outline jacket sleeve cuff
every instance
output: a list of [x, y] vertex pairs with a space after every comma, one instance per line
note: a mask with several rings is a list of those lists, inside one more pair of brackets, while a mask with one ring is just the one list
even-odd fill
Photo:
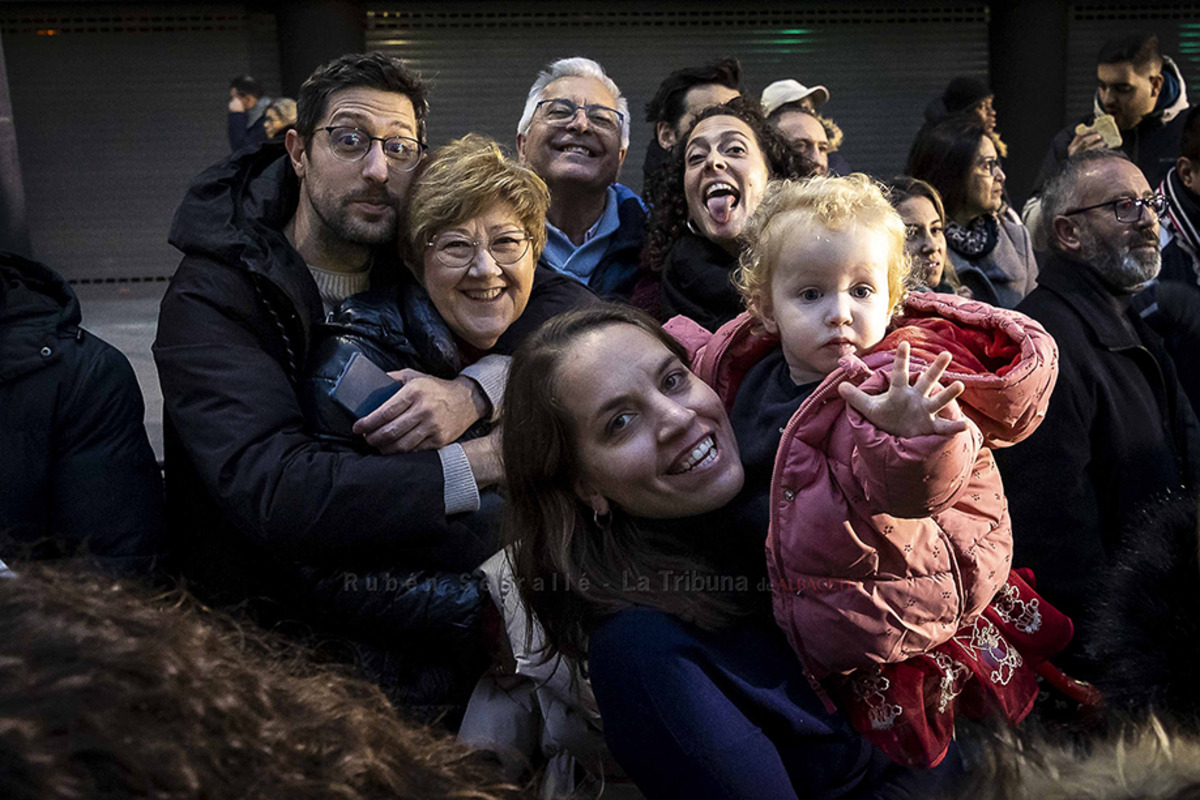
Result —
[[479, 510], [480, 498], [477, 485], [468, 459], [461, 445], [454, 443], [437, 450], [443, 473], [443, 497], [447, 516]]
[[496, 421], [500, 416], [511, 360], [510, 356], [494, 354], [486, 356], [461, 370], [460, 375], [473, 379], [478, 383], [491, 405], [491, 413], [487, 421]]

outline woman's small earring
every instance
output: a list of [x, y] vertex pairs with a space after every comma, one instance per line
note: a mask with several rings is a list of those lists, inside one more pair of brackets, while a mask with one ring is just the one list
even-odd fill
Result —
[[593, 521], [596, 527], [602, 531], [607, 531], [610, 529], [612, 522], [612, 516], [611, 512], [606, 512], [602, 514], [599, 510], [594, 509], [593, 514]]
[[689, 217], [687, 220], [686, 225], [687, 229], [692, 233], [698, 236], [702, 235], [700, 230], [698, 229], [693, 220]]

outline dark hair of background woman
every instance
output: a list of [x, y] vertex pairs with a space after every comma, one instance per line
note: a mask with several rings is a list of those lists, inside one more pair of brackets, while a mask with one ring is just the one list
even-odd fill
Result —
[[448, 738], [401, 721], [378, 687], [315, 664], [296, 648], [200, 606], [180, 591], [157, 596], [96, 573], [25, 564], [15, 566], [17, 577], [0, 579], [0, 795], [11, 800], [140, 797], [173, 800], [237, 797], [243, 800], [407, 798], [496, 798], [513, 796], [474, 755]]
[[661, 270], [673, 245], [685, 232], [688, 219], [688, 209], [684, 186], [684, 157], [688, 141], [697, 125], [704, 120], [716, 116], [729, 116], [739, 119], [751, 129], [764, 156], [771, 178], [805, 178], [815, 173], [815, 165], [790, 149], [780, 135], [767, 122], [756, 99], [737, 97], [724, 104], [709, 108], [697, 115], [688, 131], [671, 150], [670, 155], [650, 177], [644, 188], [644, 199], [651, 208], [647, 238], [642, 257], [644, 266], [655, 271]]
[[921, 128], [910, 150], [906, 174], [927, 182], [938, 191], [944, 204], [947, 219], [953, 221], [965, 202], [969, 175], [986, 132], [974, 117], [958, 115]]
[[[676, 539], [639, 528], [637, 522], [614, 506], [610, 522], [598, 524], [574, 491], [580, 465], [575, 461], [576, 433], [569, 415], [556, 397], [558, 373], [564, 353], [585, 334], [617, 323], [639, 327], [687, 364], [685, 350], [648, 315], [626, 306], [607, 304], [567, 313], [553, 319], [525, 341], [514, 356], [507, 384], [503, 446], [508, 492], [504, 527], [506, 544], [512, 546], [514, 571], [523, 601], [545, 630], [548, 658], [558, 653], [574, 659], [587, 655], [587, 631], [597, 618], [637, 605], [659, 609], [705, 628], [718, 628], [743, 610], [732, 598], [714, 591], [658, 591], [664, 574], [709, 574], [713, 568]], [[641, 575], [650, 579], [650, 591], [628, 591]]]

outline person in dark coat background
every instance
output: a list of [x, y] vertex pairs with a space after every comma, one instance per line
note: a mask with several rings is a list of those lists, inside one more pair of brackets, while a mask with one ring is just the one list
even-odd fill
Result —
[[1021, 216], [1033, 235], [1035, 249], [1040, 251], [1053, 237], [1050, 218], [1042, 213], [1041, 199], [1046, 182], [1063, 166], [1068, 157], [1082, 151], [1107, 147], [1093, 126], [1097, 117], [1104, 114], [1112, 115], [1122, 138], [1119, 148], [1140, 168], [1151, 185], [1155, 186], [1165, 177], [1179, 153], [1186, 110], [1190, 107], [1186, 82], [1175, 62], [1161, 53], [1157, 36], [1143, 31], [1105, 41], [1097, 57], [1097, 88], [1093, 111], [1078, 121], [1084, 128], [1077, 132], [1078, 125], [1069, 125], [1058, 133], [1051, 142]]
[[81, 328], [80, 302], [64, 279], [45, 265], [11, 254], [0, 253], [0, 454], [0, 556], [11, 564], [23, 557], [46, 558], [86, 555], [105, 567], [123, 573], [144, 573], [152, 569], [161, 550], [163, 497], [161, 477], [143, 425], [143, 400], [131, 365], [119, 351]]
[[1194, 492], [1199, 444], [1195, 418], [1161, 340], [1130, 307], [1131, 296], [1157, 275], [1161, 262], [1158, 240], [1158, 213], [1162, 208], [1140, 171], [1119, 151], [1101, 150], [1077, 154], [1047, 186], [1045, 201], [1055, 246], [1035, 289], [1016, 309], [1040, 321], [1060, 345], [1060, 374], [1042, 426], [1026, 442], [997, 455], [1010, 503], [1014, 536], [1014, 565], [1034, 568], [1040, 593], [1075, 620], [1078, 634], [1069, 651], [1080, 678], [1095, 672], [1087, 658], [1092, 642], [1091, 614], [1104, 596], [1103, 578], [1125, 536], [1124, 530], [1143, 506], [1166, 494]]
[[271, 103], [271, 97], [265, 97], [260, 83], [250, 75], [243, 75], [233, 79], [229, 86], [230, 98], [228, 106], [227, 131], [231, 151], [235, 152], [243, 148], [258, 145], [271, 138], [265, 130], [266, 116], [265, 112]]

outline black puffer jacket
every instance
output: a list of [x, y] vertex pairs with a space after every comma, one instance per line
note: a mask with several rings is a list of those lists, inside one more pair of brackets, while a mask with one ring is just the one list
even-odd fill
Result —
[[[170, 240], [185, 255], [163, 300], [154, 352], [163, 389], [169, 543], [192, 586], [213, 603], [230, 604], [252, 600], [264, 621], [300, 617], [384, 652], [377, 675], [404, 704], [427, 704], [443, 702], [451, 688], [462, 688], [479, 643], [480, 585], [469, 573], [498, 547], [489, 513], [446, 516], [440, 462], [434, 451], [386, 457], [320, 437], [302, 410], [301, 383], [323, 312], [318, 292], [305, 264], [282, 233], [297, 206], [299, 185], [282, 147], [270, 143], [257, 150], [243, 151], [205, 171], [193, 182], [174, 219]], [[380, 253], [371, 272], [374, 286], [396, 283], [401, 265]], [[413, 662], [429, 664], [439, 678], [411, 668]]]
[[108, 568], [127, 573], [148, 571], [162, 547], [162, 481], [143, 426], [143, 400], [131, 365], [119, 351], [79, 327], [81, 315], [77, 298], [64, 280], [46, 266], [14, 255], [0, 252], [0, 502], [0, 557], [10, 560], [19, 556], [50, 557], [88, 553]]
[[[315, 342], [304, 395], [316, 428], [323, 434], [338, 435], [361, 444], [361, 438], [351, 436], [354, 415], [331, 400], [331, 392], [351, 356], [358, 351], [387, 373], [412, 368], [441, 379], [451, 379], [463, 370], [463, 356], [454, 335], [435, 308], [427, 292], [405, 271], [396, 285], [366, 291], [345, 300], [325, 323], [318, 324], [314, 330]], [[525, 312], [504, 333], [487, 355], [511, 355], [528, 334], [559, 313], [601, 301], [588, 287], [545, 266], [536, 266], [532, 291]], [[492, 427], [481, 419], [459, 439], [470, 439], [485, 433]]]

